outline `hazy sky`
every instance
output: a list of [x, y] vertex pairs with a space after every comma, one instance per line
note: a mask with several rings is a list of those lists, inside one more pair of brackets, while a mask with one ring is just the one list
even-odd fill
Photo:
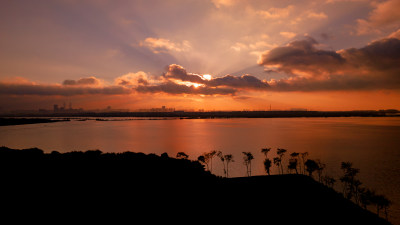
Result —
[[313, 110], [342, 110], [400, 108], [400, 12], [400, 0], [331, 0], [307, 1], [224, 0], [34, 0], [5, 0], [0, 3], [0, 95], [1, 109], [51, 108], [53, 104], [71, 101], [74, 107], [93, 108], [103, 108], [107, 106], [132, 109], [158, 107], [164, 105], [181, 109], [231, 110], [254, 109], [278, 109], [305, 108]]

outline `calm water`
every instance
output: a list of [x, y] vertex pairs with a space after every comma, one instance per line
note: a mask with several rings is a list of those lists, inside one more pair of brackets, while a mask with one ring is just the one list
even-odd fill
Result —
[[[374, 189], [379, 193], [386, 195], [394, 203], [390, 210], [390, 221], [400, 225], [400, 118], [274, 118], [248, 119], [188, 119], [109, 121], [100, 121], [90, 120], [0, 127], [0, 144], [12, 148], [21, 148], [38, 147], [47, 152], [54, 150], [62, 152], [77, 150], [99, 149], [105, 152], [117, 152], [130, 151], [159, 154], [166, 152], [171, 156], [175, 156], [177, 152], [184, 152], [189, 155], [189, 159], [195, 159], [204, 152], [215, 150], [221, 151], [225, 154], [233, 154], [235, 162], [230, 164], [229, 172], [231, 176], [245, 176], [246, 172], [241, 152], [246, 151], [251, 151], [255, 157], [252, 163], [252, 175], [258, 175], [265, 174], [262, 163], [264, 158], [260, 148], [269, 147], [273, 148], [269, 155], [270, 160], [276, 156], [276, 148], [284, 148], [288, 150], [283, 162], [286, 166], [288, 161], [288, 155], [292, 152], [309, 152], [309, 159], [319, 159], [326, 164], [326, 173], [337, 178], [341, 175], [340, 162], [345, 161], [353, 162], [353, 166], [360, 169], [359, 179], [363, 182], [364, 186]], [[216, 157], [213, 162], [213, 174], [222, 175], [222, 164]], [[273, 165], [271, 173], [277, 173], [277, 169]], [[342, 185], [338, 181], [336, 186], [339, 190]]]

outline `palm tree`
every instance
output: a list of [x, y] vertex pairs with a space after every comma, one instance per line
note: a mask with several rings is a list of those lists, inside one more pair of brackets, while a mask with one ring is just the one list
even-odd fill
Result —
[[291, 158], [290, 160], [289, 158], [289, 162], [288, 169], [290, 174], [292, 170], [295, 170], [296, 174], [298, 174], [297, 167], [297, 165], [298, 163], [296, 158]]
[[316, 161], [318, 165], [317, 174], [318, 172], [318, 181], [321, 182], [322, 182], [321, 178], [323, 170], [324, 170], [326, 166], [327, 165], [320, 162], [322, 161], [318, 160]]
[[280, 169], [281, 159], [279, 157], [275, 157], [273, 158], [273, 162], [278, 168], [278, 172], [280, 173], [279, 167]]
[[267, 156], [268, 152], [272, 149], [270, 148], [263, 148], [261, 151], [265, 156], [267, 159]]
[[373, 203], [371, 202], [375, 195], [375, 192], [372, 190], [366, 188], [362, 188], [361, 190], [360, 188], [360, 203], [362, 207], [366, 210], [368, 205], [370, 205]]
[[270, 159], [266, 158], [264, 161], [264, 167], [267, 174], [270, 175], [270, 171], [271, 163], [272, 163]]
[[376, 205], [377, 209], [377, 215], [379, 216], [381, 208], [385, 210], [385, 216], [387, 221], [387, 208], [390, 206], [391, 202], [383, 195], [376, 195], [374, 196], [373, 196], [371, 201], [372, 203], [372, 204]]
[[234, 162], [233, 157], [233, 155], [231, 154], [227, 154], [229, 155], [225, 155], [224, 157], [226, 164], [226, 177], [229, 177], [229, 164], [230, 162]]
[[306, 160], [305, 160], [308, 155], [308, 152], [303, 152], [305, 153], [300, 153], [302, 160], [303, 167], [302, 174], [305, 174], [305, 164]]
[[244, 158], [244, 163], [246, 166], [247, 172], [247, 174], [250, 178], [251, 174], [251, 162], [254, 158], [253, 154], [250, 152], [242, 152], [244, 155], [243, 160]]
[[213, 163], [212, 159], [214, 158], [215, 155], [216, 157], [217, 151], [214, 150], [208, 153], [210, 159], [211, 165], [211, 173], [213, 169]]
[[351, 199], [356, 192], [356, 186], [359, 181], [357, 183], [355, 177], [359, 172], [359, 169], [355, 168], [352, 167], [352, 163], [348, 162], [342, 162], [341, 165], [341, 169], [343, 170], [344, 174], [341, 178], [340, 176], [340, 180], [343, 184], [343, 194], [347, 199]]
[[265, 155], [264, 166], [265, 170], [268, 175], [270, 175], [270, 168], [272, 163], [270, 159], [269, 159], [267, 155], [268, 155], [268, 152], [272, 149], [270, 148], [264, 148], [260, 151]]
[[286, 149], [282, 149], [278, 148], [277, 151], [277, 153], [280, 159], [280, 163], [281, 169], [282, 175], [283, 173], [282, 160], [283, 156], [287, 151]]
[[232, 162], [233, 162], [233, 156], [232, 154], [224, 155], [223, 155], [221, 151], [218, 151], [217, 154], [218, 158], [219, 157], [223, 164], [224, 169], [224, 173], [225, 177], [229, 177], [229, 163]]
[[288, 167], [289, 171], [294, 170], [295, 170], [296, 174], [298, 174], [297, 165], [298, 167], [298, 159], [299, 153], [294, 152], [290, 154], [291, 158], [290, 160], [289, 158], [289, 163]]

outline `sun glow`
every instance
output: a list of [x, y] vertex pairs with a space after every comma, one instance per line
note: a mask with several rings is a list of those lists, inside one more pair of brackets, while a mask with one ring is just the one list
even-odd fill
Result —
[[205, 80], [209, 81], [210, 80], [212, 79], [212, 76], [208, 74], [204, 74], [203, 76], [202, 74], [202, 79]]
[[185, 85], [189, 87], [193, 87], [192, 86], [195, 88], [201, 87], [206, 85], [187, 81], [175, 81], [176, 83], [181, 85]]

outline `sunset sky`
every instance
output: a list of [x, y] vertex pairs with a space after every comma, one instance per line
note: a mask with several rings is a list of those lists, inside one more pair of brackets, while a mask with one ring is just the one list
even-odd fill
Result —
[[400, 0], [306, 0], [302, 1], [234, 0], [24, 0], [12, 1], [5, 0], [0, 5], [0, 110], [52, 108], [53, 104], [72, 103], [74, 108], [93, 109], [111, 107], [131, 110], [165, 106], [180, 109], [231, 110], [259, 110], [278, 109], [305, 108], [311, 110], [354, 110], [400, 108]]

